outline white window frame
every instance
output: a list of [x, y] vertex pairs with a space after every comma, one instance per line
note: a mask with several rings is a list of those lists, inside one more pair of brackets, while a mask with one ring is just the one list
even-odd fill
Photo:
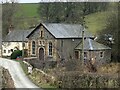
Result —
[[[48, 44], [48, 54], [49, 56], [53, 56], [53, 43], [50, 41]], [[52, 50], [50, 55], [50, 43], [52, 44], [52, 49], [51, 50]]]

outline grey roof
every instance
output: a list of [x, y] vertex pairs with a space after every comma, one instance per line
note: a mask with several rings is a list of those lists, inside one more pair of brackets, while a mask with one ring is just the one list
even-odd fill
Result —
[[6, 42], [12, 41], [15, 42], [27, 41], [26, 35], [27, 36], [33, 31], [31, 30], [14, 30], [9, 33], [8, 34], [3, 41]]
[[[83, 27], [79, 24], [70, 24], [56, 23], [40, 23], [36, 28], [36, 29], [33, 30], [35, 30], [38, 28], [39, 28], [40, 25], [42, 25], [56, 38], [81, 38], [82, 37], [82, 33]], [[87, 30], [85, 30], [85, 37], [95, 37]], [[29, 35], [27, 36], [29, 37], [34, 31]]]
[[[52, 23], [47, 24], [49, 23], [43, 23], [43, 24], [51, 34], [55, 36], [57, 38], [77, 38], [82, 37], [82, 33], [83, 27], [81, 25], [77, 24], [66, 24]], [[85, 31], [85, 37], [90, 37], [93, 35], [91, 33], [86, 30]]]
[[[91, 39], [87, 38], [84, 40], [84, 50], [99, 50], [112, 49], [110, 47], [106, 46], [95, 41]], [[78, 50], [82, 50], [82, 42], [80, 43], [79, 44], [75, 49]]]

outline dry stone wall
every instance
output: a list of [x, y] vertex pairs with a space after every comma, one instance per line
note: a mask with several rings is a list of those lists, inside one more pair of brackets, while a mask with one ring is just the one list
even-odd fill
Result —
[[4, 88], [15, 88], [14, 83], [10, 74], [8, 70], [4, 68], [0, 67], [0, 90]]
[[0, 66], [0, 90], [2, 89], [2, 68]]

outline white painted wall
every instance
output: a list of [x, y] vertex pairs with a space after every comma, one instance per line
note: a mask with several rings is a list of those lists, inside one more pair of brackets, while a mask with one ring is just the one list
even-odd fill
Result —
[[0, 58], [2, 56], [1, 53], [1, 48], [0, 51]]
[[[3, 42], [2, 47], [2, 56], [10, 56], [12, 54], [11, 49], [15, 50], [15, 46], [16, 47], [20, 50], [22, 50], [22, 42]], [[27, 44], [26, 42], [24, 50], [25, 48], [26, 50], [28, 46], [28, 42]]]

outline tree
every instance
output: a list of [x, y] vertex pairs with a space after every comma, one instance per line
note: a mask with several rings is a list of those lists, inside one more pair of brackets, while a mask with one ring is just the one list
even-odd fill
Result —
[[[66, 3], [40, 3], [38, 10], [38, 13], [43, 22], [55, 22], [59, 23], [57, 22], [68, 23], [78, 23], [82, 24], [83, 20], [82, 16], [83, 17], [85, 15], [86, 15], [96, 12], [100, 11], [105, 10], [107, 5], [109, 4], [107, 3], [101, 3], [95, 2], [97, 3], [91, 2], [92, 3], [88, 2], [90, 3], [86, 2], [84, 5], [84, 3], [72, 2], [68, 2]], [[84, 15], [83, 14], [83, 10], [85, 7], [86, 11]]]
[[9, 29], [12, 24], [13, 27], [13, 23], [14, 15], [17, 9], [17, 1], [15, 0], [11, 0], [9, 3], [8, 0], [6, 0], [6, 1], [2, 3], [2, 22], [3, 20], [2, 24], [3, 26], [1, 27], [3, 27], [2, 31], [4, 32], [2, 32], [3, 38], [9, 31]]
[[115, 3], [115, 5], [112, 9], [111, 11], [110, 9], [111, 13], [108, 18], [107, 21], [105, 29], [102, 30], [99, 34], [100, 36], [98, 41], [112, 48], [112, 56], [113, 56], [112, 60], [114, 61], [118, 60], [118, 57], [120, 57], [120, 55], [118, 54], [120, 51], [118, 51], [119, 49], [118, 48], [120, 45], [120, 41], [119, 43], [118, 38], [120, 38], [119, 34], [117, 33], [120, 31], [118, 25], [119, 27], [119, 23], [118, 22], [120, 21], [118, 17], [118, 3]]

